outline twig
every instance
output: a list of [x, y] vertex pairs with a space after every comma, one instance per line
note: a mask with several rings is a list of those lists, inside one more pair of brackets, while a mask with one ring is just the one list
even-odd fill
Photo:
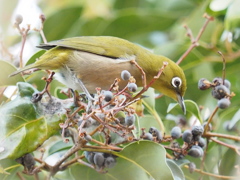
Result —
[[240, 141], [240, 137], [230, 135], [226, 134], [222, 134], [209, 132], [207, 132], [202, 136], [205, 137], [217, 137], [221, 138], [230, 139], [236, 141]]
[[187, 31], [187, 36], [189, 36], [192, 43], [185, 53], [182, 55], [176, 63], [176, 64], [180, 64], [192, 50], [194, 48], [198, 46], [199, 44], [198, 42], [206, 28], [209, 22], [214, 20], [214, 18], [210, 16], [209, 16], [206, 14], [204, 14], [204, 16], [206, 19], [205, 23], [204, 24], [201, 29], [200, 29], [196, 38], [194, 40], [193, 34], [192, 36], [192, 31], [190, 29], [187, 25], [184, 25], [184, 29], [185, 27]]
[[239, 155], [240, 155], [240, 147], [234, 146], [235, 145], [230, 145], [228, 144], [213, 138], [210, 138], [211, 140], [217, 143], [232, 149]]
[[216, 107], [211, 115], [208, 120], [206, 125], [205, 126], [203, 135], [205, 135], [207, 132], [209, 127], [209, 123], [210, 124], [212, 120], [214, 115], [215, 115], [218, 110], [218, 106], [216, 106]]
[[226, 63], [225, 59], [223, 55], [219, 50], [218, 53], [222, 56], [223, 66], [222, 72], [222, 76], [223, 86], [224, 84], [225, 77], [226, 71]]
[[[238, 177], [230, 176], [218, 175], [206, 172], [199, 169], [194, 169], [194, 171], [199, 173], [205, 175], [218, 178], [219, 179], [238, 179]], [[188, 165], [184, 165], [185, 168], [189, 169]]]

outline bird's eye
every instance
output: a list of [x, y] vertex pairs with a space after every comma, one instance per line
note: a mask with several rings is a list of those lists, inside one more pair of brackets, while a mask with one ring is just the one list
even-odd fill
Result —
[[172, 77], [172, 82], [171, 82], [173, 86], [173, 87], [177, 88], [181, 86], [182, 82], [182, 80], [178, 77], [174, 77], [173, 79]]

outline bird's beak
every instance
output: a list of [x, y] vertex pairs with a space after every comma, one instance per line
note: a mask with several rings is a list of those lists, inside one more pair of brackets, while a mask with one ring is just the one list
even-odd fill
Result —
[[186, 109], [183, 97], [179, 94], [177, 94], [177, 100], [184, 113], [185, 116], [186, 113]]

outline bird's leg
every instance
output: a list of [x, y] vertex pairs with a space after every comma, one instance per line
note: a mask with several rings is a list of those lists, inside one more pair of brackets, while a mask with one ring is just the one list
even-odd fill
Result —
[[141, 66], [139, 66], [137, 62], [134, 60], [132, 60], [131, 63], [133, 63], [140, 71], [142, 75], [142, 80], [143, 88], [146, 89], [147, 87], [146, 79], [146, 75], [144, 71]]

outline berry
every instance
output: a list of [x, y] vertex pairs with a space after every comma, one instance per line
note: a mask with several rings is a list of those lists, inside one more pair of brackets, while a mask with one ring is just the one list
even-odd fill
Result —
[[149, 130], [149, 133], [151, 133], [153, 137], [156, 137], [156, 140], [161, 141], [162, 141], [162, 137], [161, 133], [157, 128], [153, 127], [152, 126]]
[[218, 102], [218, 107], [221, 109], [225, 109], [229, 107], [231, 103], [229, 99], [227, 98], [222, 98], [224, 99], [220, 99]]
[[131, 115], [127, 115], [125, 118], [125, 124], [128, 126], [130, 126], [134, 124], [135, 120], [135, 117], [132, 113]]
[[193, 136], [199, 136], [197, 135], [201, 136], [202, 135], [204, 130], [202, 126], [193, 126], [192, 131]]
[[143, 139], [152, 141], [153, 139], [153, 135], [150, 133], [146, 133], [140, 138], [144, 138]]
[[193, 136], [191, 131], [189, 130], [185, 130], [182, 135], [182, 138], [184, 142], [189, 143], [192, 141]]
[[217, 86], [223, 83], [222, 78], [218, 77], [217, 77], [215, 78], [214, 78], [212, 82], [216, 85], [214, 86]]
[[231, 84], [230, 81], [225, 79], [224, 82], [224, 86], [226, 86], [229, 90], [231, 88]]
[[[212, 125], [210, 123], [208, 126], [208, 131], [212, 131]], [[203, 128], [205, 129], [206, 124], [208, 123], [206, 122], [203, 123]]]
[[41, 101], [42, 97], [42, 94], [40, 93], [34, 93], [32, 96], [31, 101], [34, 103], [38, 103], [36, 102]]
[[192, 173], [195, 171], [196, 167], [195, 163], [191, 162], [188, 164], [189, 168], [189, 172]]
[[171, 133], [171, 137], [174, 139], [176, 139], [180, 137], [181, 135], [181, 128], [177, 126], [176, 126], [172, 128]]
[[138, 91], [137, 90], [137, 85], [134, 83], [130, 83], [126, 86], [128, 87], [129, 91], [134, 92]]
[[131, 75], [129, 71], [125, 70], [124, 69], [121, 73], [121, 78], [126, 81], [130, 79]]
[[113, 93], [110, 91], [104, 91], [102, 92], [104, 96], [104, 100], [107, 102], [111, 101], [113, 97]]
[[15, 20], [17, 24], [21, 24], [23, 20], [23, 19], [22, 15], [18, 14], [17, 16], [16, 14]]
[[33, 170], [35, 163], [36, 163], [34, 159], [33, 155], [28, 153], [21, 157], [16, 159], [17, 162], [21, 164], [30, 171]]
[[196, 158], [202, 157], [204, 153], [202, 148], [198, 146], [195, 145], [194, 144], [188, 152], [188, 156], [189, 155]]
[[94, 164], [94, 159], [93, 161], [95, 153], [94, 152], [84, 151], [85, 158], [87, 159], [90, 164]]
[[113, 168], [116, 164], [116, 159], [114, 157], [110, 156], [106, 158], [104, 162], [104, 166], [107, 168]]
[[204, 78], [200, 79], [198, 83], [198, 87], [200, 90], [204, 90], [208, 89], [212, 86], [211, 82]]
[[105, 158], [104, 159], [103, 153], [101, 153], [97, 152], [97, 154], [96, 152], [93, 158], [93, 161], [95, 165], [99, 168], [103, 167]]
[[227, 87], [223, 85], [218, 85], [220, 86], [216, 86], [213, 90], [212, 88], [212, 96], [217, 99], [222, 99], [223, 98], [230, 93], [230, 91]]
[[206, 144], [206, 140], [203, 138], [201, 136], [198, 142], [198, 146], [202, 147], [200, 148], [205, 148]]

